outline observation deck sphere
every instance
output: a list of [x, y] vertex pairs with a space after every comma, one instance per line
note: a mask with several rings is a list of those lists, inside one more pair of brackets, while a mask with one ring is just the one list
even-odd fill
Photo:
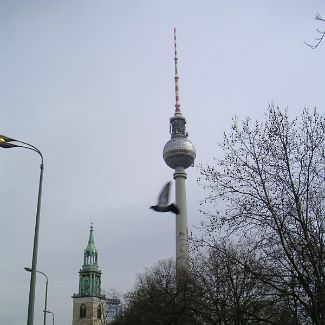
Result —
[[166, 143], [163, 150], [163, 157], [166, 163], [170, 168], [174, 169], [177, 167], [184, 167], [185, 169], [193, 165], [196, 155], [196, 150], [193, 144], [189, 139], [182, 137], [174, 137]]

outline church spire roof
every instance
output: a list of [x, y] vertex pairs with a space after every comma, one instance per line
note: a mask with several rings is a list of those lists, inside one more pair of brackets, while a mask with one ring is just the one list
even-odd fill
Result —
[[91, 222], [89, 237], [88, 244], [85, 250], [85, 253], [97, 254], [97, 249], [94, 242], [94, 234], [93, 225]]
[[93, 229], [93, 223], [91, 223], [90, 230], [89, 238], [88, 243], [89, 244], [94, 244], [94, 240]]
[[97, 262], [98, 252], [94, 242], [94, 232], [93, 225], [91, 222], [89, 237], [88, 244], [85, 250], [84, 251], [84, 265], [93, 266], [97, 266]]

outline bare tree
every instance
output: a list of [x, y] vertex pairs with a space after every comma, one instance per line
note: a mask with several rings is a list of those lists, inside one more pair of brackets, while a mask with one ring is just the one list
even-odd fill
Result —
[[235, 237], [254, 238], [260, 266], [259, 279], [273, 288], [273, 296], [278, 296], [295, 310], [297, 324], [325, 324], [325, 304], [324, 197], [325, 192], [324, 181], [324, 161], [325, 119], [314, 110], [311, 114], [306, 108], [299, 119], [290, 120], [286, 111], [270, 106], [265, 123], [252, 122], [249, 118], [240, 123], [235, 119], [229, 135], [225, 134], [222, 146], [225, 154], [224, 158], [216, 161], [216, 166], [201, 167], [201, 181], [209, 193], [203, 211], [210, 219], [208, 226], [210, 232], [217, 231]]
[[[305, 44], [313, 49], [315, 49], [319, 46], [323, 39], [325, 35], [325, 30], [316, 29], [317, 33], [318, 33], [319, 37], [315, 38], [315, 44], [312, 44], [305, 42]], [[322, 16], [318, 13], [317, 13], [314, 19], [317, 21], [324, 23], [325, 21], [325, 19], [321, 17]]]
[[235, 245], [225, 241], [220, 241], [205, 249], [197, 249], [192, 261], [191, 272], [177, 280], [175, 276], [175, 264], [173, 260], [164, 260], [138, 276], [135, 288], [126, 295], [126, 302], [122, 311], [110, 324], [115, 325], [143, 324], [152, 325], [159, 324], [174, 325], [178, 324], [223, 325], [251, 325], [263, 324], [278, 325], [283, 324], [292, 325], [296, 323], [288, 304], [271, 293], [273, 288], [262, 281], [255, 275], [260, 275], [258, 262], [250, 245], [246, 242]]
[[287, 307], [290, 307], [273, 294], [273, 288], [260, 279], [261, 269], [255, 250], [255, 242], [246, 241], [240, 241], [236, 243], [232, 243], [229, 239], [218, 239], [208, 243], [198, 240], [203, 248], [196, 250], [196, 258], [193, 258], [192, 273], [192, 277], [197, 299], [192, 304], [195, 314], [202, 324], [238, 325], [259, 324], [296, 324], [294, 316]]
[[138, 276], [134, 290], [126, 294], [125, 299], [125, 304], [122, 313], [111, 323], [116, 325], [121, 324], [146, 324], [150, 325], [161, 324], [165, 325], [194, 324], [191, 310], [189, 307], [189, 302], [192, 296], [190, 289], [190, 283], [182, 277], [182, 281], [178, 281], [176, 277], [175, 267], [175, 261], [171, 259], [161, 261], [156, 265]]

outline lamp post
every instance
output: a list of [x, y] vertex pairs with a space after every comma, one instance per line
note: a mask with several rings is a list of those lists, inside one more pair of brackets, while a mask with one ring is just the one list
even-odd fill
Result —
[[[45, 297], [44, 312], [43, 310], [44, 314], [43, 324], [46, 325], [46, 316], [47, 304], [48, 288], [48, 278], [46, 274], [40, 271], [36, 270], [36, 272], [41, 274], [45, 276], [46, 280]], [[32, 272], [32, 269], [27, 267], [23, 268], [28, 272]]]
[[0, 135], [0, 147], [7, 149], [12, 148], [23, 148], [31, 150], [35, 152], [40, 155], [41, 159], [40, 170], [40, 174], [38, 194], [37, 205], [35, 226], [34, 239], [32, 261], [31, 275], [30, 284], [29, 297], [28, 310], [27, 325], [33, 325], [34, 321], [34, 313], [35, 297], [36, 275], [37, 260], [38, 246], [39, 230], [40, 216], [41, 203], [42, 189], [43, 173], [44, 167], [42, 154], [39, 149], [32, 145], [28, 143], [21, 141], [2, 135]]
[[52, 325], [54, 325], [54, 313], [50, 311], [46, 310], [44, 311], [47, 313], [53, 314], [52, 315], [52, 321], [53, 321]]

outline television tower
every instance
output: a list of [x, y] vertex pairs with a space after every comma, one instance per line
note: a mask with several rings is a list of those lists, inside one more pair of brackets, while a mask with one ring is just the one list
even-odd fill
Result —
[[185, 182], [187, 175], [185, 169], [191, 166], [193, 166], [196, 155], [196, 150], [193, 144], [188, 138], [188, 134], [186, 131], [186, 119], [181, 113], [180, 107], [179, 92], [178, 61], [176, 43], [176, 30], [174, 27], [174, 45], [175, 55], [174, 59], [175, 63], [175, 94], [176, 100], [174, 116], [170, 118], [170, 130], [171, 138], [165, 145], [163, 151], [163, 157], [166, 164], [171, 168], [175, 170], [173, 177], [175, 181], [176, 206], [180, 209], [180, 213], [176, 215], [176, 270], [178, 274], [189, 269], [189, 255], [188, 238], [187, 215], [186, 192]]

